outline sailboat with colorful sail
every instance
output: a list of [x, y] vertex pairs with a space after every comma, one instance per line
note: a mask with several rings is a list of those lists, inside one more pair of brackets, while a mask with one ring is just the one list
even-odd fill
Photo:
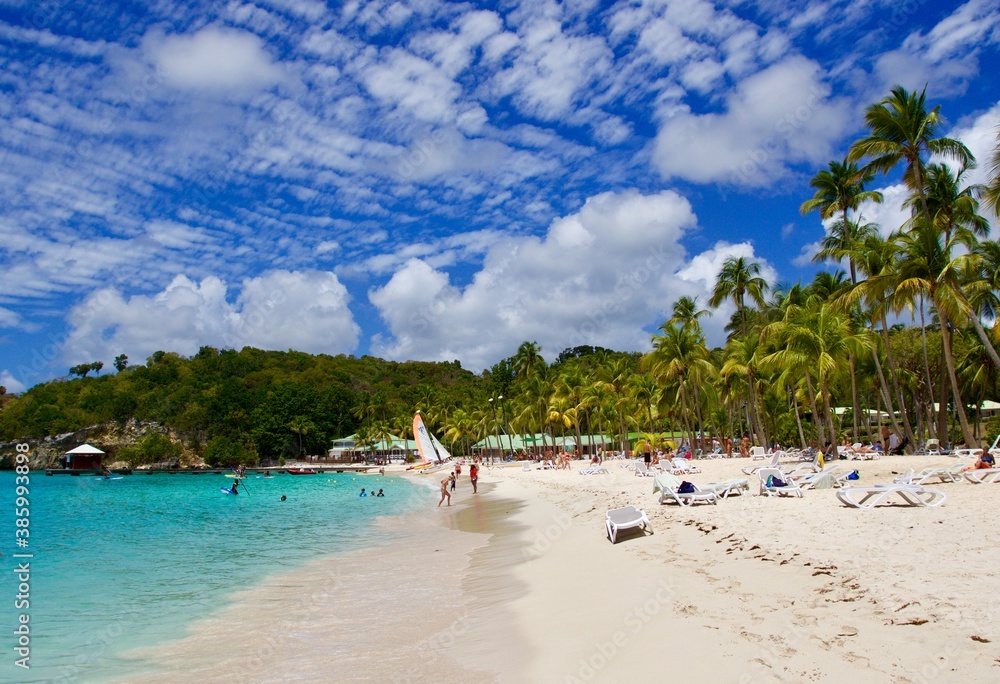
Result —
[[451, 454], [447, 450], [427, 428], [418, 410], [413, 419], [413, 432], [421, 462], [413, 466], [412, 470], [427, 470], [440, 468], [451, 458]]

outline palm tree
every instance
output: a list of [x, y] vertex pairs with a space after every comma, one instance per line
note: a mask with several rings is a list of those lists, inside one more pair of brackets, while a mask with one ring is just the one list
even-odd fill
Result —
[[735, 304], [737, 311], [741, 316], [741, 334], [746, 335], [746, 328], [747, 322], [745, 301], [747, 296], [760, 307], [765, 306], [764, 295], [768, 288], [767, 283], [760, 277], [761, 267], [759, 262], [749, 260], [745, 257], [728, 257], [724, 262], [721, 270], [717, 278], [713, 293], [708, 303], [712, 308], [718, 308], [725, 300], [730, 300]]
[[857, 284], [857, 262], [859, 253], [864, 247], [864, 243], [871, 237], [877, 234], [878, 225], [871, 223], [863, 223], [846, 220], [839, 220], [832, 225], [829, 231], [822, 239], [820, 243], [821, 248], [813, 258], [813, 262], [820, 262], [830, 260], [840, 261], [845, 258], [848, 260], [851, 284]]
[[521, 343], [513, 359], [513, 364], [517, 377], [521, 378], [532, 375], [536, 368], [545, 368], [545, 360], [540, 356], [541, 346], [535, 341], [530, 342], [526, 341]]
[[950, 381], [955, 408], [966, 444], [975, 445], [975, 438], [969, 426], [956, 373], [950, 333], [956, 321], [968, 318], [971, 307], [961, 291], [961, 271], [970, 256], [966, 254], [955, 258], [949, 258], [956, 243], [969, 238], [967, 231], [960, 231], [944, 244], [940, 233], [930, 221], [916, 220], [911, 231], [897, 233], [893, 240], [899, 245], [900, 255], [895, 271], [871, 278], [865, 286], [874, 289], [890, 290], [897, 307], [914, 302], [921, 296], [926, 297], [934, 309], [941, 326], [944, 359]]
[[741, 337], [732, 337], [726, 344], [725, 359], [719, 372], [721, 377], [727, 381], [733, 388], [745, 381], [748, 400], [748, 428], [756, 437], [756, 441], [763, 446], [769, 442], [759, 410], [757, 399], [759, 376], [759, 353], [761, 344], [760, 335], [748, 335]]
[[628, 380], [633, 373], [633, 368], [629, 360], [624, 357], [617, 357], [608, 365], [599, 369], [598, 377], [604, 382], [607, 390], [614, 398], [615, 407], [618, 418], [618, 430], [620, 437], [620, 447], [622, 451], [628, 451], [628, 434], [625, 417], [625, 411], [627, 399], [626, 391]]
[[[905, 409], [902, 392], [898, 379], [898, 369], [893, 356], [887, 316], [890, 305], [892, 290], [892, 280], [884, 279], [877, 285], [870, 282], [874, 277], [893, 272], [899, 247], [893, 242], [884, 239], [876, 232], [866, 238], [857, 256], [858, 269], [868, 281], [859, 283], [849, 291], [842, 291], [835, 300], [843, 303], [848, 311], [853, 311], [855, 316], [869, 318], [871, 331], [875, 330], [877, 322], [881, 322], [882, 334], [889, 374], [895, 394], [895, 403], [876, 348], [871, 348], [871, 356], [879, 383], [880, 396], [885, 405], [893, 431], [898, 434], [905, 434], [912, 444], [915, 440]], [[903, 414], [903, 429], [899, 424], [896, 417], [896, 405]], [[861, 310], [861, 304], [866, 303], [868, 308]]]
[[857, 334], [852, 330], [849, 318], [830, 304], [816, 297], [809, 308], [791, 307], [783, 320], [767, 327], [764, 332], [765, 338], [774, 337], [782, 349], [762, 358], [762, 366], [774, 365], [780, 368], [786, 363], [800, 363], [807, 358], [818, 381], [823, 403], [823, 411], [831, 437], [835, 439], [835, 430], [830, 403], [831, 391], [831, 379], [835, 374], [844, 370], [848, 360], [868, 350], [870, 346], [864, 335]]
[[695, 299], [687, 296], [682, 296], [673, 304], [672, 316], [666, 323], [670, 325], [680, 325], [684, 327], [691, 327], [696, 329], [700, 334], [701, 328], [698, 319], [706, 315], [711, 315], [711, 312], [703, 309], [699, 310]]
[[298, 448], [296, 453], [296, 457], [300, 456], [303, 452], [302, 439], [305, 435], [313, 432], [316, 428], [314, 423], [304, 416], [295, 416], [287, 425], [288, 429], [298, 437]]
[[[803, 215], [817, 209], [822, 219], [827, 220], [832, 218], [839, 212], [841, 217], [831, 228], [830, 233], [823, 239], [823, 250], [814, 257], [814, 261], [830, 258], [840, 259], [851, 254], [865, 238], [863, 227], [872, 225], [850, 221], [849, 212], [858, 209], [861, 203], [868, 201], [880, 204], [883, 200], [882, 192], [865, 190], [863, 185], [874, 177], [870, 171], [862, 173], [855, 163], [847, 161], [842, 162], [830, 161], [827, 170], [820, 171], [810, 182], [810, 186], [817, 188], [813, 198], [803, 203], [799, 209]], [[856, 283], [854, 264], [850, 261], [851, 282]]]
[[906, 167], [903, 176], [904, 183], [915, 192], [925, 215], [930, 216], [926, 201], [924, 156], [932, 154], [952, 158], [965, 167], [971, 166], [974, 160], [973, 155], [964, 144], [957, 140], [935, 136], [935, 132], [941, 121], [939, 106], [928, 112], [926, 108], [926, 87], [918, 94], [897, 85], [892, 88], [891, 94], [866, 109], [865, 120], [870, 134], [852, 144], [847, 157], [847, 162], [856, 162], [864, 158], [869, 160], [860, 172], [866, 176], [873, 176], [877, 173], [887, 174], [900, 163], [905, 163]]

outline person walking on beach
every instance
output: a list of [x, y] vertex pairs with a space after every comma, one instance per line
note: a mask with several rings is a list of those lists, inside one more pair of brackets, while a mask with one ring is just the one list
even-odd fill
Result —
[[477, 492], [478, 475], [479, 469], [477, 464], [473, 463], [470, 468], [469, 474], [474, 494], [478, 493]]
[[457, 471], [453, 470], [450, 477], [450, 489], [453, 493], [456, 487], [457, 481], [457, 477], [456, 472]]
[[453, 473], [441, 481], [441, 498], [437, 506], [439, 508], [446, 498], [448, 502], [447, 506], [451, 506], [451, 494], [449, 490], [449, 485], [453, 483], [454, 475]]

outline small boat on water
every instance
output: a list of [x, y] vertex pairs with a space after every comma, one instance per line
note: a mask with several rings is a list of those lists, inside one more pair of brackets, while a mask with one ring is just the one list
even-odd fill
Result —
[[285, 472], [290, 475], [313, 475], [317, 474], [317, 470], [310, 468], [288, 468]]

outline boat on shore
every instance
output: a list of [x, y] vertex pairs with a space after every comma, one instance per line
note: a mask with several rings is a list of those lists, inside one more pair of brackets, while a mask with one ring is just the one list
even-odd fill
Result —
[[435, 471], [444, 467], [451, 458], [451, 454], [447, 450], [429, 431], [423, 421], [419, 410], [414, 416], [413, 431], [421, 462], [407, 469], [426, 473]]

